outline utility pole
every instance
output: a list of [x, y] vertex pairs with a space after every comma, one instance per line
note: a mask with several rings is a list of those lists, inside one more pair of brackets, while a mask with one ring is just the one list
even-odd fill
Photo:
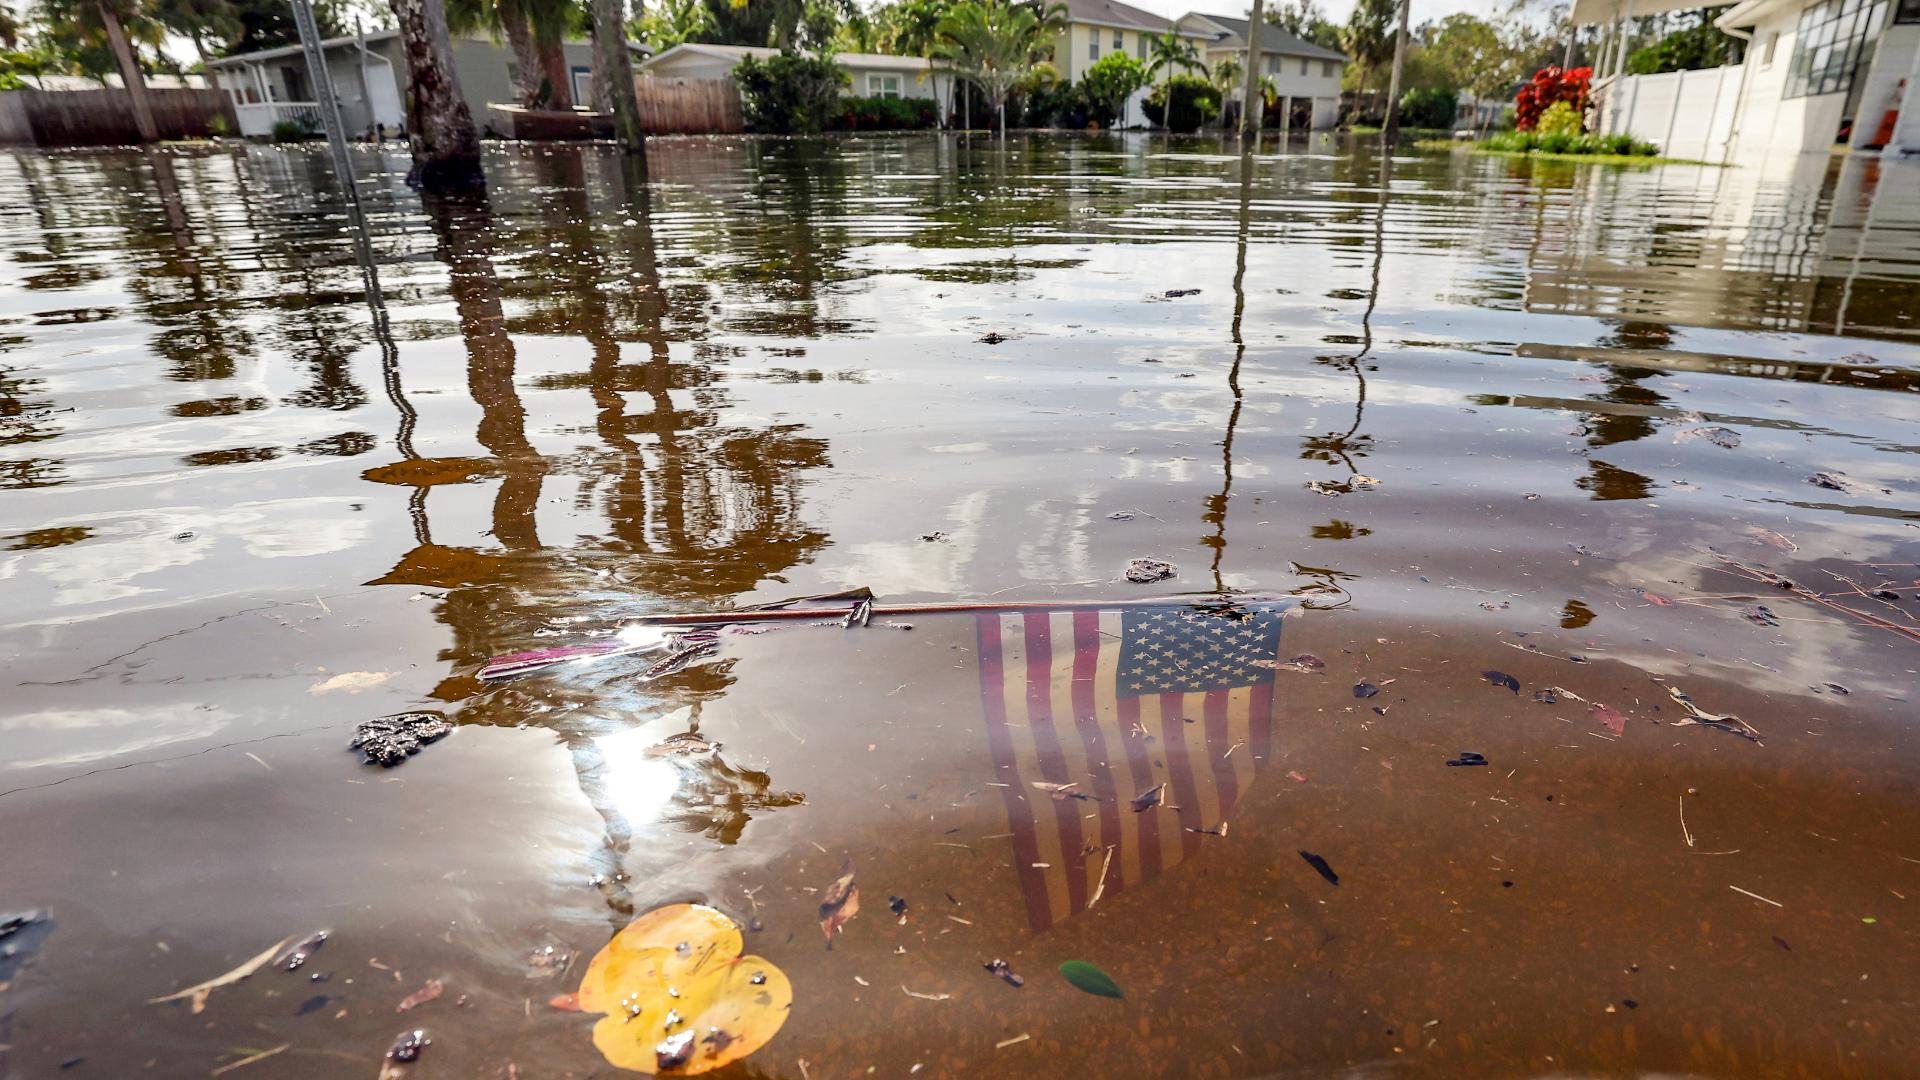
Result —
[[1409, 38], [1409, 14], [1410, 0], [1398, 0], [1397, 31], [1388, 100], [1383, 128], [1383, 141], [1390, 146], [1397, 140], [1399, 124], [1399, 104], [1405, 59]]
[[1246, 81], [1241, 130], [1243, 149], [1250, 152], [1258, 147], [1264, 119], [1264, 96], [1260, 90], [1260, 60], [1259, 41], [1264, 20], [1264, 0], [1252, 0], [1247, 39], [1247, 56], [1245, 66]]
[[292, 0], [296, 26], [302, 45], [317, 106], [329, 145], [333, 167], [351, 212], [357, 220], [361, 213], [361, 206], [348, 155], [338, 104], [310, 0]]

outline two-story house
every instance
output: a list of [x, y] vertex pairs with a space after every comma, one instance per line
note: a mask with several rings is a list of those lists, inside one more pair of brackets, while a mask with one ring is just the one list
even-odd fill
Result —
[[[1173, 31], [1189, 41], [1197, 59], [1204, 59], [1203, 51], [1210, 41], [1209, 34], [1181, 29], [1168, 19], [1114, 0], [1066, 0], [1068, 24], [1056, 40], [1052, 59], [1063, 80], [1077, 82], [1094, 63], [1109, 53], [1120, 52], [1147, 63], [1150, 56], [1149, 39]], [[1146, 123], [1140, 106], [1145, 90], [1130, 99], [1117, 123], [1121, 126], [1132, 126]], [[1156, 81], [1166, 76], [1164, 71], [1156, 75]]]
[[[1318, 130], [1334, 127], [1338, 122], [1342, 77], [1348, 58], [1340, 52], [1301, 39], [1272, 24], [1261, 27], [1259, 73], [1273, 83], [1290, 126]], [[1220, 59], [1232, 54], [1244, 60], [1247, 50], [1248, 19], [1190, 12], [1176, 22], [1182, 33], [1204, 37], [1203, 55], [1210, 68]]]

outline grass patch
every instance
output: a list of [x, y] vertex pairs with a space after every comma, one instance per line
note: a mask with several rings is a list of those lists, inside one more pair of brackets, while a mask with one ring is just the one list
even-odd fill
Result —
[[[1477, 142], [1446, 140], [1421, 140], [1415, 144], [1418, 148], [1432, 150], [1465, 150], [1473, 154], [1548, 161], [1639, 166], [1670, 165], [1687, 165], [1720, 167], [1722, 163], [1660, 156], [1650, 144], [1638, 144], [1631, 152], [1623, 153], [1594, 148], [1556, 151], [1541, 148], [1525, 149], [1508, 147], [1504, 135]], [[1581, 138], [1598, 139], [1602, 137], [1587, 136]]]

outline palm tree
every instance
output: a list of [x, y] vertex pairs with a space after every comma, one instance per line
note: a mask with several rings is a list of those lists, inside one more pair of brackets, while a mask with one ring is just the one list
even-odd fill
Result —
[[632, 65], [627, 43], [625, 0], [591, 0], [597, 91], [606, 93], [613, 114], [616, 139], [624, 152], [637, 155], [644, 152], [644, 132], [640, 120]]
[[539, 75], [542, 69], [539, 56], [533, 40], [532, 31], [522, 0], [447, 0], [446, 10], [450, 31], [464, 35], [485, 29], [497, 42], [504, 36], [513, 59], [511, 71], [516, 103], [523, 107], [532, 108], [539, 104]]
[[1147, 70], [1151, 78], [1164, 70], [1170, 75], [1181, 68], [1206, 74], [1206, 69], [1191, 42], [1170, 29], [1162, 33], [1149, 37]]
[[142, 69], [129, 36], [129, 28], [150, 40], [162, 32], [136, 0], [42, 0], [41, 11], [52, 31], [82, 42], [96, 41], [103, 37], [121, 77], [140, 138], [144, 142], [157, 142], [159, 137], [147, 97]]
[[426, 190], [449, 190], [484, 186], [478, 136], [453, 63], [451, 39], [444, 0], [389, 0], [399, 31], [399, 37], [408, 67], [408, 128], [413, 164], [408, 180]]
[[1005, 101], [1014, 84], [1033, 66], [1038, 53], [1050, 46], [1050, 38], [1031, 6], [1009, 0], [959, 0], [936, 26], [939, 39], [934, 45], [934, 54], [950, 63], [959, 74], [979, 88], [992, 111], [998, 116], [1000, 137], [1005, 138]]
[[1244, 86], [1244, 64], [1237, 54], [1225, 54], [1213, 66], [1211, 74], [1213, 83], [1225, 94], [1231, 94], [1235, 88]]
[[208, 38], [212, 38], [223, 47], [240, 36], [241, 24], [230, 0], [155, 0], [154, 16], [170, 32], [188, 38], [193, 44], [209, 87], [216, 90], [221, 88], [217, 72], [210, 64], [212, 57], [207, 45]]

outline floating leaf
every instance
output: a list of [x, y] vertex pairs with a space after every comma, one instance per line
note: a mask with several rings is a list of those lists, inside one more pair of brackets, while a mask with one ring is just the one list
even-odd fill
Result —
[[420, 989], [409, 995], [398, 1004], [395, 1012], [405, 1012], [425, 1004], [440, 997], [444, 991], [444, 983], [438, 979], [430, 979]]
[[164, 996], [149, 999], [147, 1004], [159, 1004], [182, 999], [190, 999], [190, 1011], [196, 1015], [204, 1011], [208, 999], [213, 990], [236, 983], [249, 977], [272, 960], [295, 939], [289, 936], [241, 965], [213, 979]]
[[1300, 849], [1299, 855], [1326, 880], [1332, 885], [1337, 886], [1340, 878], [1327, 861], [1322, 856]]
[[1738, 432], [1728, 428], [1716, 426], [1708, 426], [1686, 429], [1676, 433], [1674, 441], [1680, 443], [1703, 439], [1717, 446], [1728, 449], [1737, 448], [1742, 441]]
[[1773, 547], [1779, 550], [1793, 552], [1798, 550], [1798, 546], [1795, 542], [1778, 532], [1760, 527], [1753, 527], [1750, 531], [1750, 537], [1753, 542]]
[[1616, 735], [1623, 735], [1626, 727], [1626, 717], [1616, 709], [1605, 704], [1595, 703], [1592, 707], [1592, 714], [1594, 718], [1602, 723]]
[[1520, 683], [1514, 676], [1495, 670], [1487, 670], [1482, 673], [1484, 678], [1493, 686], [1506, 688], [1517, 695], [1521, 687]]
[[[792, 1004], [792, 986], [782, 971], [761, 957], [741, 955], [743, 939], [738, 925], [722, 913], [701, 905], [682, 904], [656, 909], [634, 920], [594, 957], [573, 1000], [555, 999], [554, 1006], [608, 1014], [594, 1025], [594, 1044], [615, 1067], [651, 1074], [692, 1075], [719, 1068], [750, 1055], [771, 1040], [784, 1023]], [[850, 865], [846, 875], [848, 893], [852, 892]]]
[[1352, 689], [1353, 697], [1361, 699], [1371, 698], [1379, 692], [1378, 687], [1366, 682], [1362, 682], [1355, 685]]
[[841, 874], [826, 890], [818, 909], [821, 927], [830, 950], [835, 936], [842, 931], [843, 925], [859, 912], [859, 896], [857, 887], [854, 882], [855, 872], [853, 862], [849, 859], [844, 862]]
[[1125, 997], [1117, 983], [1102, 969], [1086, 961], [1074, 960], [1060, 964], [1059, 971], [1071, 985], [1089, 994], [1119, 999]]
[[1143, 812], [1161, 803], [1166, 783], [1161, 783], [1130, 800], [1130, 806], [1136, 812]]

